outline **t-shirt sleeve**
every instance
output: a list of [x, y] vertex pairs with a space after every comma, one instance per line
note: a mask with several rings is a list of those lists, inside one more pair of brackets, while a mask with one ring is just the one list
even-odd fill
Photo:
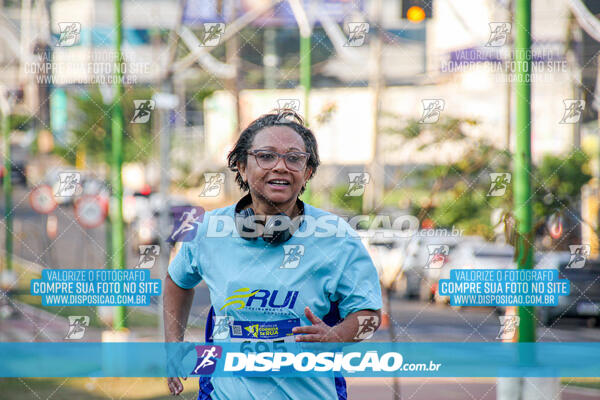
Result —
[[334, 301], [338, 301], [338, 307], [340, 312], [340, 316], [344, 318], [351, 313], [366, 309], [373, 310], [378, 310], [382, 308], [382, 299], [379, 278], [375, 267], [367, 251], [364, 246], [358, 238], [348, 238], [340, 254], [340, 262], [341, 274], [337, 284], [334, 296]]
[[168, 268], [169, 277], [180, 287], [184, 289], [190, 289], [196, 286], [203, 279], [200, 271], [200, 267], [198, 262], [192, 251], [191, 242], [183, 242], [180, 249], [171, 262]]

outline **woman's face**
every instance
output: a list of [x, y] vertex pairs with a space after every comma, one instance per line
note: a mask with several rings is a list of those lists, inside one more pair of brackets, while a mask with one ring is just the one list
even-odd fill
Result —
[[[269, 170], [259, 167], [255, 156], [248, 154], [246, 166], [239, 164], [238, 168], [242, 177], [248, 184], [253, 197], [267, 201], [273, 204], [284, 204], [296, 200], [300, 191], [310, 176], [311, 170], [308, 166], [299, 171], [290, 170], [286, 165], [283, 159], [279, 159], [274, 167]], [[250, 150], [271, 150], [281, 154], [294, 151], [306, 152], [305, 144], [301, 136], [290, 127], [282, 126], [271, 126], [262, 129], [255, 134]]]

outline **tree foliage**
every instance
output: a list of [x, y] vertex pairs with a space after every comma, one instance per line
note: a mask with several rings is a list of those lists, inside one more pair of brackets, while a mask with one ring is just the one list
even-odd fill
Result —
[[[113, 116], [113, 105], [106, 105], [98, 88], [94, 87], [73, 97], [75, 105], [75, 126], [67, 146], [63, 149], [56, 150], [68, 161], [73, 163], [75, 153], [80, 150], [84, 151], [89, 160], [95, 162], [103, 162], [110, 156], [111, 130], [111, 123]], [[123, 158], [125, 162], [143, 162], [149, 159], [153, 153], [155, 145], [152, 133], [152, 124], [156, 111], [151, 112], [150, 120], [146, 123], [131, 123], [134, 113], [134, 100], [150, 99], [152, 95], [151, 89], [129, 87], [125, 90], [122, 101], [124, 119], [123, 148]]]
[[[446, 164], [429, 165], [421, 170], [418, 186], [431, 188], [429, 198], [416, 204], [412, 203], [412, 212], [422, 220], [429, 218], [438, 226], [445, 227], [456, 226], [465, 230], [465, 234], [481, 235], [490, 239], [495, 235], [491, 221], [492, 210], [499, 208], [509, 213], [513, 208], [513, 199], [512, 180], [501, 197], [489, 196], [492, 172], [513, 172], [512, 154], [506, 150], [500, 149], [484, 136], [469, 135], [467, 131], [472, 127], [477, 127], [477, 121], [442, 116], [437, 124], [421, 124], [416, 120], [409, 120], [400, 128], [388, 129], [388, 133], [403, 135], [406, 143], [417, 139], [421, 144], [418, 150], [426, 150], [444, 142], [453, 142], [459, 145], [464, 152], [460, 160]], [[581, 189], [592, 177], [587, 171], [589, 158], [584, 152], [578, 150], [565, 156], [546, 155], [538, 165], [533, 165], [531, 170], [532, 202], [534, 225], [545, 222], [551, 215], [558, 213], [576, 215]]]

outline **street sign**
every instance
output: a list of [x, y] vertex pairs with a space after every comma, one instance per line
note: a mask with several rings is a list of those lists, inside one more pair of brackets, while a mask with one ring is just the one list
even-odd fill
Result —
[[94, 195], [85, 195], [76, 200], [75, 205], [75, 216], [80, 225], [87, 229], [95, 228], [101, 225], [106, 217], [107, 211], [106, 203], [100, 196]]
[[41, 214], [48, 214], [55, 210], [57, 206], [57, 203], [54, 197], [53, 189], [48, 185], [44, 184], [35, 188], [30, 192], [29, 199], [30, 204], [33, 210]]

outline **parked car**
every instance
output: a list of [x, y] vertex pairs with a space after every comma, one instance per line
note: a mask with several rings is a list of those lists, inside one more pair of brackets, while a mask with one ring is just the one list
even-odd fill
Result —
[[382, 229], [367, 231], [358, 231], [373, 260], [382, 281], [385, 285], [390, 285], [394, 291], [408, 298], [420, 298], [424, 300], [433, 300], [437, 288], [438, 270], [425, 268], [429, 258], [429, 246], [440, 245], [447, 245], [450, 250], [454, 249], [461, 242], [468, 241], [483, 242], [483, 238], [475, 237], [463, 237], [444, 235], [431, 235], [431, 230], [420, 231], [408, 237], [397, 234], [398, 231]]
[[[138, 245], [145, 245], [160, 244], [160, 239], [161, 235], [170, 235], [170, 228], [174, 223], [174, 216], [172, 212], [172, 208], [178, 206], [191, 206], [185, 198], [170, 196], [165, 201], [160, 193], [136, 192], [129, 197], [129, 201], [134, 203], [129, 205], [133, 211], [131, 222], [131, 227], [134, 237], [131, 242], [134, 252], [138, 252]], [[160, 215], [165, 206], [169, 210], [168, 219], [168, 226], [165, 227], [161, 226]]]
[[[434, 268], [428, 268], [428, 263], [430, 256], [430, 249], [439, 246], [448, 246], [448, 257], [452, 256], [455, 248], [461, 243], [474, 241], [475, 242], [483, 242], [482, 238], [474, 236], [461, 237], [455, 236], [426, 236], [419, 234], [413, 236], [407, 244], [406, 251], [406, 258], [404, 267], [407, 291], [411, 297], [418, 297], [424, 301], [433, 301], [437, 290], [437, 284], [439, 277], [440, 269]], [[447, 257], [444, 256], [443, 264], [447, 262]]]
[[550, 306], [536, 307], [536, 315], [542, 325], [550, 326], [558, 319], [569, 318], [595, 319], [595, 324], [600, 326], [600, 259], [587, 259], [583, 268], [567, 268], [571, 257], [570, 252], [549, 252], [536, 254], [536, 269], [558, 269], [560, 279], [569, 279], [570, 294], [566, 296], [559, 296], [558, 306]]
[[380, 280], [385, 287], [390, 287], [394, 290], [401, 290], [398, 286], [402, 280], [404, 259], [406, 255], [406, 246], [408, 239], [396, 235], [396, 231], [381, 229], [376, 230], [362, 231], [358, 231], [364, 244], [368, 251], [379, 274]]
[[[466, 241], [456, 246], [450, 254], [447, 261], [441, 269], [440, 268], [438, 279], [450, 279], [450, 270], [463, 269], [513, 269], [517, 267], [514, 261], [514, 248], [509, 245], [500, 245], [492, 243], [477, 241]], [[434, 298], [436, 302], [440, 303], [449, 304], [449, 296], [439, 296], [437, 283], [436, 282]]]

